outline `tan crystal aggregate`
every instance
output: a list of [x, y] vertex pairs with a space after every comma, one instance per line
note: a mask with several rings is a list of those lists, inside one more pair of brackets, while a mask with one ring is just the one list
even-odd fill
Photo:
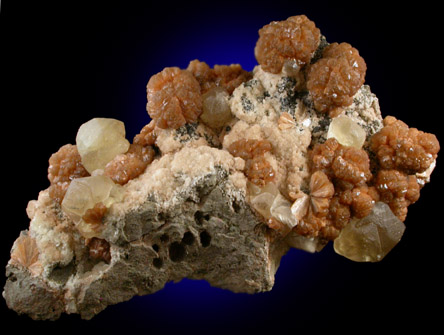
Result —
[[280, 73], [286, 61], [290, 61], [295, 60], [297, 65], [301, 67], [310, 62], [313, 55], [319, 44], [320, 38], [320, 30], [315, 26], [314, 22], [310, 21], [305, 15], [291, 16], [287, 20], [279, 21], [274, 21], [259, 30], [259, 38], [256, 44], [255, 51], [255, 56], [258, 62], [266, 72]]
[[71, 180], [76, 178], [85, 177], [89, 175], [88, 171], [83, 167], [80, 156], [75, 145], [67, 144], [63, 146], [49, 158], [48, 177], [50, 182], [49, 193], [50, 197], [59, 203], [61, 203]]
[[330, 116], [335, 116], [342, 112], [342, 108], [351, 105], [353, 101], [353, 97], [364, 83], [366, 70], [366, 63], [357, 50], [347, 43], [332, 43], [325, 48], [323, 52], [323, 57], [309, 67], [307, 78], [307, 87], [313, 99], [314, 105], [317, 110], [323, 112], [329, 112]]
[[420, 187], [415, 176], [406, 174], [397, 170], [380, 170], [375, 179], [375, 184], [382, 201], [388, 204], [393, 212], [401, 221], [405, 221], [407, 214], [407, 207], [411, 204], [415, 203], [419, 198], [420, 194]]
[[89, 239], [87, 243], [90, 258], [92, 259], [101, 261], [102, 260], [106, 262], [106, 263], [110, 263], [111, 259], [110, 243], [105, 240], [96, 237], [92, 237], [94, 238]]
[[151, 120], [149, 123], [142, 128], [139, 134], [135, 135], [134, 139], [133, 140], [133, 144], [135, 144], [143, 146], [150, 146], [154, 145], [157, 137], [156, 130], [156, 124], [155, 120]]
[[325, 143], [316, 145], [310, 153], [312, 164], [312, 170], [315, 171], [319, 170], [324, 172], [331, 178], [337, 179], [356, 185], [362, 184], [371, 179], [370, 162], [368, 155], [365, 150], [339, 144], [335, 138], [330, 138]]
[[384, 127], [376, 134], [371, 138], [371, 149], [376, 155], [382, 169], [396, 169], [401, 170], [409, 174], [420, 173], [426, 171], [435, 160], [440, 149], [439, 143], [435, 135], [423, 132], [415, 128], [409, 128], [407, 124], [391, 116], [387, 116], [384, 120]]
[[191, 72], [175, 67], [167, 67], [160, 72], [152, 76], [148, 82], [147, 87], [147, 111], [151, 118], [156, 121], [156, 125], [161, 128], [172, 128], [176, 129], [188, 122], [195, 122], [202, 111], [202, 106], [201, 91], [199, 83], [192, 74]]
[[245, 174], [251, 182], [259, 186], [264, 186], [265, 184], [274, 180], [275, 173], [272, 167], [268, 161], [264, 156], [265, 153], [272, 151], [272, 146], [270, 142], [266, 140], [242, 139], [234, 142], [228, 147], [228, 150], [233, 156], [242, 158], [246, 161]]
[[[329, 194], [328, 203], [326, 198], [317, 207], [324, 210], [316, 210], [312, 208], [302, 220], [300, 225], [295, 227], [295, 231], [304, 236], [320, 237], [329, 240], [333, 240], [338, 236], [341, 229], [346, 226], [352, 217], [361, 218], [369, 215], [375, 202], [379, 200], [379, 195], [375, 188], [368, 185], [372, 178], [372, 174], [370, 170], [370, 160], [365, 150], [339, 144], [335, 138], [331, 138], [322, 144], [316, 144], [310, 154], [312, 176], [310, 183], [310, 193], [313, 200], [314, 180], [322, 178], [329, 180], [334, 188]], [[328, 183], [324, 180], [323, 184]]]
[[155, 152], [152, 146], [144, 146], [136, 144], [131, 144], [127, 153], [118, 155], [110, 162], [106, 166], [104, 170], [104, 174], [112, 179], [116, 183], [122, 185], [135, 178], [136, 178], [145, 171], [146, 167], [154, 160]]
[[240, 64], [222, 65], [215, 65], [213, 69], [206, 63], [195, 59], [190, 62], [187, 68], [199, 82], [201, 89], [201, 93], [204, 94], [214, 87], [222, 87], [231, 95], [235, 88], [244, 82], [252, 78], [252, 74], [242, 68]]

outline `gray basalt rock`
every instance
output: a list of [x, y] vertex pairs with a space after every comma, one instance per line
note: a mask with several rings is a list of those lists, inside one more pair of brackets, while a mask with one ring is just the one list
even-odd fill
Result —
[[[67, 265], [60, 259], [52, 264], [47, 263], [41, 273], [37, 275], [11, 260], [7, 267], [8, 278], [3, 295], [9, 307], [20, 313], [27, 314], [34, 319], [57, 319], [61, 313], [79, 313], [82, 318], [89, 319], [109, 305], [128, 300], [137, 295], [145, 295], [161, 290], [168, 281], [179, 281], [183, 278], [207, 280], [211, 285], [237, 292], [253, 293], [270, 290], [273, 286], [275, 273], [281, 257], [289, 249], [284, 241], [271, 241], [261, 220], [244, 202], [238, 190], [229, 179], [229, 172], [221, 167], [199, 177], [189, 187], [181, 188], [175, 199], [175, 204], [165, 210], [159, 210], [159, 201], [151, 194], [139, 206], [108, 217], [103, 237], [110, 241], [112, 258], [109, 265], [102, 261], [93, 263], [86, 255], [86, 251], [78, 244]], [[36, 212], [52, 212], [55, 217], [64, 217], [57, 206], [45, 203], [46, 195], [44, 191], [39, 200], [42, 205]], [[61, 226], [63, 220], [55, 225]]]

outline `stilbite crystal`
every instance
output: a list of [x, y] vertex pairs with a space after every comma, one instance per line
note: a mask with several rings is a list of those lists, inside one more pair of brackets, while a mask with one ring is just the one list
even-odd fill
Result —
[[327, 135], [327, 138], [334, 138], [342, 145], [347, 146], [351, 146], [360, 149], [364, 143], [366, 138], [366, 131], [350, 118], [346, 116], [339, 116], [334, 118], [330, 124]]
[[89, 121], [81, 125], [76, 136], [76, 143], [78, 151], [81, 157], [82, 163], [86, 170], [90, 173], [97, 169], [104, 169], [107, 163], [111, 161], [116, 155], [124, 153], [128, 151], [130, 145], [128, 141], [125, 137], [125, 128], [123, 122], [115, 119], [107, 118], [94, 118]]
[[370, 215], [359, 220], [352, 220], [341, 232], [339, 236], [334, 242], [334, 250], [339, 254], [354, 261], [361, 262], [377, 262], [384, 258], [391, 249], [400, 241], [405, 229], [405, 225], [393, 214], [388, 205], [382, 202], [377, 202], [374, 207]]

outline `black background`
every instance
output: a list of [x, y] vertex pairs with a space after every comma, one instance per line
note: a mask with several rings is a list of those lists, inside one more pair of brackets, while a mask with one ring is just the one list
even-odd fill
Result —
[[[293, 15], [305, 14], [316, 23], [329, 42], [348, 42], [358, 49], [368, 66], [366, 81], [379, 99], [383, 115], [394, 115], [413, 127], [436, 134], [442, 141], [440, 84], [433, 81], [441, 76], [438, 8], [425, 1], [400, 5], [383, 2], [326, 2], [304, 1], [236, 2], [226, 1], [182, 3], [165, 1], [154, 5], [150, 1], [101, 2], [75, 1], [8, 1], [2, 0], [0, 18], [1, 82], [0, 108], [2, 119], [2, 149], [3, 203], [1, 267], [6, 266], [13, 240], [30, 224], [25, 211], [28, 200], [37, 198], [38, 192], [49, 185], [46, 176], [49, 156], [65, 143], [74, 143], [78, 126], [94, 117], [110, 117], [124, 120], [130, 140], [147, 122], [145, 86], [150, 76], [169, 66], [185, 67], [194, 58], [219, 64], [239, 63], [251, 71], [254, 61], [253, 50], [259, 28], [273, 20], [281, 20]], [[171, 284], [163, 292], [110, 307], [90, 321], [84, 321], [75, 316], [64, 316], [57, 322], [35, 322], [8, 309], [1, 298], [2, 329], [11, 324], [15, 331], [26, 330], [71, 333], [79, 331], [113, 333], [124, 329], [163, 334], [216, 333], [248, 334], [274, 331], [278, 334], [315, 333], [326, 331], [350, 332], [395, 330], [399, 332], [418, 326], [423, 331], [441, 328], [442, 275], [441, 212], [442, 167], [438, 158], [438, 166], [432, 176], [432, 183], [422, 190], [420, 201], [410, 207], [406, 223], [407, 229], [401, 242], [382, 262], [374, 264], [355, 263], [336, 255], [330, 246], [318, 254], [312, 255], [294, 251], [284, 257], [272, 291], [254, 296], [234, 294], [210, 287], [202, 282]], [[4, 286], [5, 278], [1, 278], [0, 285]]]

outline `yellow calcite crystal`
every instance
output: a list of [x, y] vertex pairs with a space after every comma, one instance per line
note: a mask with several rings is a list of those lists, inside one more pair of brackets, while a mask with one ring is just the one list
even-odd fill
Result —
[[341, 232], [338, 238], [334, 239], [334, 250], [339, 254], [354, 261], [361, 262], [377, 262], [384, 258], [387, 254], [400, 240], [405, 230], [405, 226], [392, 212], [389, 206], [382, 202], [377, 202], [369, 215], [359, 220], [352, 220]]
[[347, 146], [351, 146], [360, 149], [363, 145], [366, 138], [366, 134], [365, 130], [349, 117], [345, 116], [339, 116], [334, 118], [330, 124], [327, 135], [327, 138], [334, 138], [342, 145]]
[[107, 163], [109, 163], [116, 155], [125, 153], [128, 151], [130, 144], [125, 137], [125, 130], [124, 123], [118, 120], [110, 118], [93, 118], [93, 119], [81, 125], [76, 136], [76, 143], [79, 154], [80, 154], [82, 163], [86, 170], [90, 173], [98, 169], [104, 169]]
[[232, 117], [231, 110], [228, 101], [229, 96], [227, 92], [224, 88], [220, 87], [216, 87], [206, 92], [202, 97], [203, 103], [202, 107], [204, 112], [200, 116], [201, 120], [206, 124], [212, 128], [218, 128], [224, 126]]

